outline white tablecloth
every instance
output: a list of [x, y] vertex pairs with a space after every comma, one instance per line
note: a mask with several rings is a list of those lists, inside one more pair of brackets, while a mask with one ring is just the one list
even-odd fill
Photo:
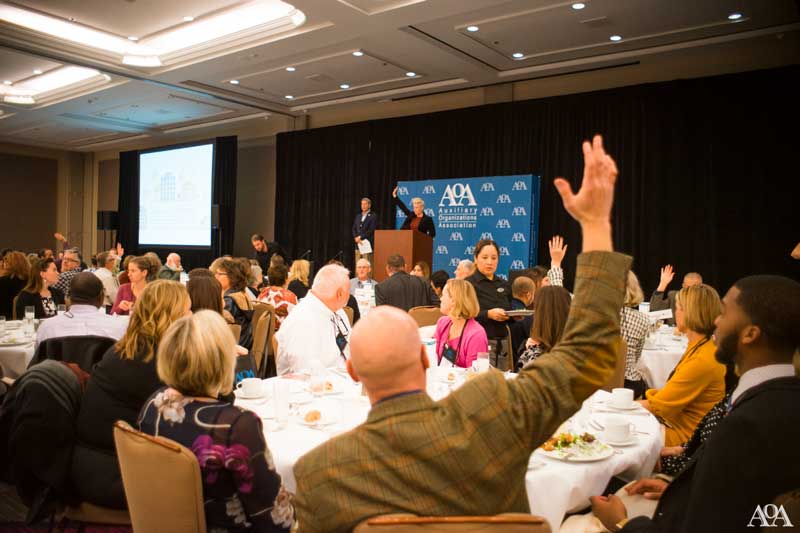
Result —
[[11, 346], [0, 346], [0, 368], [4, 377], [15, 378], [19, 377], [26, 369], [34, 354], [34, 337], [27, 337], [23, 334], [21, 326], [21, 321], [7, 321], [5, 333], [0, 340], [7, 341], [27, 341], [23, 344], [19, 344]]
[[663, 327], [648, 338], [638, 363], [638, 368], [643, 377], [651, 388], [659, 389], [663, 388], [672, 370], [676, 367], [687, 347], [688, 342], [685, 336], [676, 337], [672, 334], [673, 328], [669, 327]]
[[[613, 476], [620, 476], [630, 480], [647, 475], [652, 471], [663, 443], [661, 429], [655, 418], [642, 410], [626, 416], [642, 433], [637, 436], [638, 442], [632, 446], [617, 448], [618, 453], [605, 460], [588, 463], [568, 463], [543, 457], [535, 451], [526, 478], [526, 486], [532, 514], [546, 517], [555, 529], [563, 520], [566, 513], [588, 506], [590, 496], [600, 494]], [[325, 417], [331, 414], [339, 420], [336, 424], [318, 429], [310, 428], [300, 424], [298, 416], [291, 416], [288, 425], [283, 429], [274, 431], [273, 406], [271, 398], [255, 400], [237, 400], [237, 405], [254, 411], [265, 420], [265, 437], [278, 471], [288, 491], [294, 492], [297, 488], [292, 468], [300, 457], [333, 436], [349, 430], [365, 421], [370, 408], [367, 398], [360, 395], [360, 386], [337, 376], [336, 384], [344, 389], [344, 393], [314, 399], [311, 404], [299, 406], [301, 412], [310, 408], [320, 409]], [[598, 391], [569, 422], [574, 431], [600, 433], [587, 425], [592, 418], [600, 421], [609, 415], [604, 404], [600, 403], [611, 396], [606, 392]], [[449, 393], [449, 386], [434, 378], [436, 369], [430, 369], [428, 376], [428, 393], [435, 399], [440, 399]], [[277, 378], [271, 378], [263, 384], [268, 397], [272, 394], [272, 384]], [[293, 381], [292, 387], [299, 389], [305, 386], [303, 382]]]

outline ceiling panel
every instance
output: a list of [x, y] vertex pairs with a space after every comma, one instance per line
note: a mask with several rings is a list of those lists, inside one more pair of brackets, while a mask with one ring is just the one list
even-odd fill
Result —
[[35, 56], [14, 51], [4, 48], [0, 48], [0, 83], [7, 80], [16, 83], [31, 77], [35, 76], [34, 70], [38, 69], [44, 72], [61, 66], [61, 64]]
[[206, 119], [232, 113], [231, 109], [219, 105], [173, 94], [164, 95], [156, 94], [145, 98], [137, 99], [95, 111], [90, 115], [98, 118], [144, 128], [153, 128], [165, 125], [195, 120]]
[[340, 3], [355, 10], [367, 15], [374, 15], [398, 9], [425, 2], [427, 0], [336, 0]]
[[110, 128], [85, 124], [75, 121], [59, 120], [32, 125], [11, 131], [7, 135], [18, 141], [55, 145], [74, 146], [116, 138], [126, 137], [131, 134], [117, 132]]

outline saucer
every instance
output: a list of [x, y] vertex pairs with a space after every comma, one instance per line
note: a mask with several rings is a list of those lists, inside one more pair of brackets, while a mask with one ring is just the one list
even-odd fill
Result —
[[239, 389], [235, 389], [234, 393], [237, 399], [249, 400], [256, 399], [262, 399], [266, 397], [266, 395], [263, 391], [257, 394], [253, 395], [249, 395], [245, 394], [243, 390]]
[[607, 438], [603, 437], [603, 442], [612, 446], [619, 447], [631, 446], [638, 443], [638, 438], [635, 434], [631, 434], [627, 440], [623, 441], [612, 441]]

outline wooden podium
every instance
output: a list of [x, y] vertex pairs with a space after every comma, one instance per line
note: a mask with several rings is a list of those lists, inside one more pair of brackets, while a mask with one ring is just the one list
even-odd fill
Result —
[[399, 254], [403, 256], [410, 270], [417, 261], [424, 261], [432, 266], [433, 248], [433, 238], [421, 232], [412, 230], [376, 230], [374, 240], [374, 260], [373, 279], [380, 282], [387, 277], [386, 270], [387, 259], [390, 255]]

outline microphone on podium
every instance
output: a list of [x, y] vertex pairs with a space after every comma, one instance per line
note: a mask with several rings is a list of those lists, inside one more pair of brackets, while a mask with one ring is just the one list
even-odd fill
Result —
[[308, 249], [307, 251], [302, 254], [299, 258], [300, 259], [305, 259], [311, 255], [311, 249]]
[[341, 262], [343, 258], [344, 253], [343, 250], [339, 250], [336, 255], [334, 255], [332, 259], [329, 261], [337, 260]]

